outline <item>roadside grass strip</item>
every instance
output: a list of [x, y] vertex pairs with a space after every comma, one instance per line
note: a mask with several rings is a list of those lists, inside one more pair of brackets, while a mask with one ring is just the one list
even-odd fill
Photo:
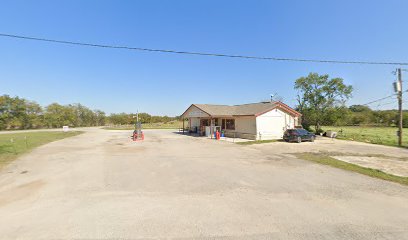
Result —
[[34, 132], [10, 133], [0, 134], [0, 169], [23, 154], [29, 152], [33, 149], [44, 144], [58, 140], [78, 135], [84, 132], [79, 131], [58, 132], [43, 131], [45, 132]]
[[408, 177], [394, 176], [396, 175], [389, 174], [377, 169], [368, 168], [364, 167], [354, 164], [341, 161], [327, 155], [327, 153], [315, 153], [308, 152], [304, 153], [296, 153], [292, 154], [301, 159], [306, 160], [325, 165], [327, 165], [345, 170], [354, 172], [372, 177], [381, 179], [402, 184], [404, 185], [408, 185]]

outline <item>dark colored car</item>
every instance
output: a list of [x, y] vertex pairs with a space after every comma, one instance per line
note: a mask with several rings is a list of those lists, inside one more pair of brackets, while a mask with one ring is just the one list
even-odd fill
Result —
[[300, 143], [303, 141], [309, 141], [314, 142], [316, 136], [314, 135], [316, 134], [311, 133], [304, 129], [289, 129], [285, 131], [283, 138], [286, 142], [296, 142]]

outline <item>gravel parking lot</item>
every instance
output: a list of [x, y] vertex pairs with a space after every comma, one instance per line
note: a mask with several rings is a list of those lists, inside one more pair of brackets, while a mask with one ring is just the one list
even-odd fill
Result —
[[7, 239], [155, 239], [159, 238], [198, 239], [408, 239], [408, 187], [350, 172], [297, 159], [288, 153], [307, 150], [355, 151], [361, 153], [385, 153], [395, 157], [408, 156], [407, 150], [357, 143], [349, 144], [343, 141], [294, 144], [279, 143], [245, 146], [230, 143], [180, 135], [168, 130], [146, 130], [144, 142], [132, 142], [129, 137], [130, 131], [111, 131], [100, 129], [87, 129], [85, 134], [47, 144], [22, 157], [0, 171], [0, 238]]

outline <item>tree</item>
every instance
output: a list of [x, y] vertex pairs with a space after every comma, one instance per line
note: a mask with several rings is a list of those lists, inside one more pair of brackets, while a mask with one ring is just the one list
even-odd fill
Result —
[[96, 126], [104, 126], [105, 124], [106, 119], [106, 115], [105, 112], [104, 112], [100, 110], [94, 110], [94, 113], [96, 117]]
[[40, 105], [32, 101], [17, 97], [11, 97], [7, 95], [2, 95], [4, 96], [0, 96], [0, 130], [7, 129], [27, 129], [37, 127], [41, 127], [42, 109]]
[[109, 119], [109, 122], [114, 125], [124, 125], [131, 124], [132, 122], [132, 116], [129, 116], [132, 114], [120, 113], [118, 114], [111, 114], [108, 119]]
[[0, 128], [1, 130], [8, 129], [12, 120], [13, 120], [14, 116], [14, 114], [12, 110], [13, 100], [13, 98], [8, 95], [2, 95], [4, 96], [0, 96]]
[[336, 106], [338, 107], [328, 108], [326, 111], [323, 117], [323, 119], [322, 124], [326, 126], [341, 126], [348, 125], [349, 122], [352, 117], [352, 113], [347, 107], [343, 106]]
[[352, 105], [349, 107], [350, 111], [355, 112], [372, 112], [372, 111], [368, 106], [362, 105]]
[[373, 124], [377, 121], [375, 121], [376, 117], [373, 115], [373, 111], [367, 106], [361, 105], [353, 105], [349, 107], [349, 108], [352, 113], [352, 116], [350, 122], [351, 125], [360, 125]]
[[344, 84], [343, 79], [339, 78], [335, 78], [329, 79], [329, 75], [320, 75], [316, 73], [311, 73], [306, 77], [302, 77], [296, 80], [294, 88], [298, 91], [297, 99], [298, 103], [297, 109], [303, 114], [303, 121], [306, 126], [311, 125], [315, 127], [316, 132], [321, 131], [321, 125], [325, 117], [329, 110], [337, 107], [344, 106], [345, 102], [350, 98], [353, 90], [352, 86]]
[[72, 110], [67, 107], [61, 105], [57, 103], [52, 103], [45, 108], [44, 118], [46, 125], [50, 128], [57, 128], [61, 127], [65, 125], [69, 125], [73, 126], [75, 121], [75, 115]]
[[24, 128], [26, 129], [35, 128], [39, 128], [43, 127], [44, 123], [43, 122], [43, 112], [42, 108], [38, 103], [31, 101], [26, 101], [25, 104], [25, 109]]
[[139, 113], [139, 121], [142, 123], [150, 123], [151, 119], [151, 115], [147, 113]]

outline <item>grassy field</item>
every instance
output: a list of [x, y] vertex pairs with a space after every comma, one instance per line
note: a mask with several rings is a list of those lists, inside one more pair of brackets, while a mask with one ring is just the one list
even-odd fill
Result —
[[399, 183], [401, 184], [408, 185], [408, 177], [401, 177], [386, 173], [380, 170], [363, 167], [354, 164], [341, 161], [331, 157], [324, 153], [300, 153], [296, 154], [293, 154], [299, 158], [321, 164], [327, 165], [345, 170], [355, 172], [372, 177]]
[[[148, 123], [142, 124], [142, 129], [175, 129], [182, 128], [182, 122], [178, 121], [170, 121], [172, 122], [164, 123]], [[109, 126], [104, 128], [104, 129], [109, 130], [134, 130], [136, 126], [132, 125], [122, 125], [120, 126]], [[185, 127], [186, 127], [188, 123], [185, 123]]]
[[45, 144], [54, 141], [73, 136], [83, 133], [79, 131], [73, 131], [64, 133], [59, 131], [57, 132], [45, 131], [44, 132], [40, 132], [10, 133], [0, 134], [0, 168], [1, 168], [10, 162], [14, 160], [19, 156], [30, 151], [34, 148]]
[[[324, 131], [331, 130], [338, 132], [338, 139], [350, 140], [355, 141], [377, 144], [392, 146], [398, 146], [397, 137], [396, 133], [398, 128], [390, 127], [374, 127], [352, 126], [339, 127], [333, 126], [323, 126], [322, 128]], [[408, 148], [408, 129], [403, 129], [403, 146]]]

